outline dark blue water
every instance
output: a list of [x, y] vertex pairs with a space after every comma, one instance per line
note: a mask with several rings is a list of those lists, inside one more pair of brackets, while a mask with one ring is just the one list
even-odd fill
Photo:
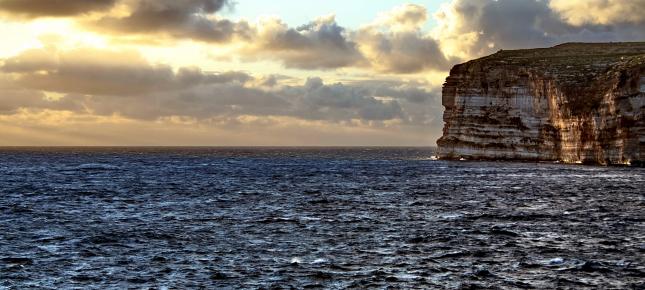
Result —
[[635, 168], [595, 167], [546, 164], [451, 162], [429, 160], [433, 150], [425, 148], [248, 148], [240, 149], [114, 148], [92, 149], [69, 148], [47, 149], [7, 149], [0, 149], [0, 289], [132, 288], [136, 289], [237, 288], [302, 288], [339, 289], [352, 288], [451, 289], [504, 288], [579, 289], [586, 288], [645, 289], [645, 170]]

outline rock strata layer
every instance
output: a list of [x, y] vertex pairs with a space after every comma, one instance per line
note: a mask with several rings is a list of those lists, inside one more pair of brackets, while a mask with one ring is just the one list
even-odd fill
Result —
[[606, 164], [641, 164], [645, 159], [645, 43], [605, 43], [599, 44], [569, 43], [550, 48], [504, 51], [479, 59], [455, 66], [443, 86], [444, 126], [443, 137], [438, 140], [439, 157], [445, 159], [473, 159], [559, 161], [569, 163]]

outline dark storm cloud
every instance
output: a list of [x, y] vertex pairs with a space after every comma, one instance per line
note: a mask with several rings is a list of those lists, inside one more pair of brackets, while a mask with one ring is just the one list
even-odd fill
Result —
[[225, 19], [216, 19], [208, 16], [213, 15], [224, 7], [232, 3], [227, 0], [138, 0], [131, 3], [131, 11], [129, 15], [122, 17], [113, 17], [109, 16], [89, 24], [100, 30], [130, 34], [152, 34], [159, 33], [178, 38], [189, 38], [201, 41], [212, 42], [223, 42], [231, 40], [235, 36], [245, 37], [249, 32], [249, 26], [244, 22], [235, 22]]
[[117, 0], [0, 0], [0, 11], [30, 17], [59, 17], [72, 16], [89, 12], [108, 9], [115, 4]]

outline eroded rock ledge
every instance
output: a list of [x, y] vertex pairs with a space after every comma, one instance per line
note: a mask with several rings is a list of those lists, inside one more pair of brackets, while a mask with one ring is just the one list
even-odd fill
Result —
[[558, 161], [569, 163], [603, 164], [607, 165], [624, 164], [641, 165], [645, 159], [645, 42], [637, 43], [606, 43], [600, 44], [568, 43], [551, 48], [504, 51], [479, 59], [455, 66], [451, 71], [443, 88], [443, 104], [445, 108], [443, 137], [438, 140], [439, 157], [445, 159], [484, 159], [507, 160]]

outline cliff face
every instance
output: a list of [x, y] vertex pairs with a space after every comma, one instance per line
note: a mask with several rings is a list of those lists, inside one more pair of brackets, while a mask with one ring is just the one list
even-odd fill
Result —
[[451, 71], [443, 89], [444, 120], [445, 124], [443, 135], [438, 141], [440, 158], [490, 159], [556, 161], [572, 163], [616, 164], [642, 163], [645, 157], [645, 43], [622, 43], [590, 44], [572, 43], [544, 49], [501, 51], [493, 55], [455, 66]]

